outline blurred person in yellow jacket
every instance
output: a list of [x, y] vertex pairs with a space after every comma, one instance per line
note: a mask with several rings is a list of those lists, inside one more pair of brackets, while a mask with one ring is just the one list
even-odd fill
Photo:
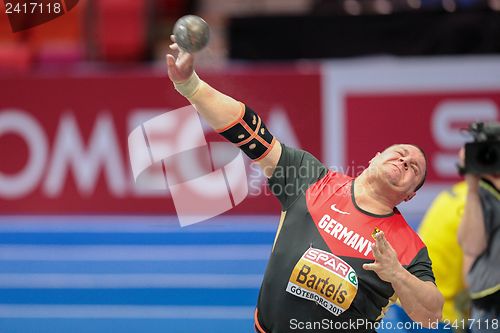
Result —
[[453, 324], [469, 317], [469, 301], [467, 291], [467, 283], [465, 277], [471, 265], [472, 258], [465, 256], [457, 240], [458, 230], [463, 213], [466, 199], [467, 189], [466, 181], [462, 181], [454, 185], [451, 189], [441, 192], [434, 200], [426, 214], [419, 228], [419, 233], [428, 248], [429, 254], [433, 264], [437, 287], [443, 295], [445, 299], [443, 311], [443, 321]]

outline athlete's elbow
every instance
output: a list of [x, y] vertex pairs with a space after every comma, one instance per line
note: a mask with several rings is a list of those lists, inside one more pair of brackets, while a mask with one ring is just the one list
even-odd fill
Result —
[[442, 320], [442, 311], [440, 310], [438, 311], [422, 311], [421, 313], [417, 313], [409, 317], [415, 322], [418, 323], [423, 327], [426, 328], [435, 328], [437, 327], [437, 323]]
[[429, 305], [430, 306], [422, 306], [414, 311], [412, 314], [408, 313], [411, 319], [416, 322], [421, 324], [424, 328], [433, 328], [437, 327], [437, 323], [442, 320], [442, 311], [444, 303], [444, 299], [441, 293], [438, 291], [435, 297]]
[[438, 323], [442, 320], [442, 311], [444, 303], [444, 300], [441, 294], [439, 292], [440, 299], [436, 301], [436, 302], [433, 309], [430, 309], [427, 313], [426, 320], [426, 324], [428, 325], [423, 325], [424, 327], [429, 328], [436, 328]]
[[[428, 321], [432, 326], [432, 323], [437, 323], [441, 321], [443, 319], [442, 314], [442, 308], [439, 309], [430, 313], [428, 320]], [[427, 326], [427, 328], [434, 328], [436, 327], [431, 327]]]
[[436, 288], [435, 291], [436, 298], [434, 302], [433, 301], [434, 307], [430, 312], [431, 312], [431, 317], [432, 321], [440, 321], [442, 318], [442, 312], [444, 305], [444, 297], [440, 291]]

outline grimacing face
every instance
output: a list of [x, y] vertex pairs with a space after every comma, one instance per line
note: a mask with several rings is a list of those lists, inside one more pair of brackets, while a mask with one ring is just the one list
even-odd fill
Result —
[[380, 176], [387, 181], [387, 184], [395, 190], [403, 194], [408, 195], [414, 193], [416, 188], [422, 180], [425, 173], [426, 163], [425, 158], [420, 150], [416, 146], [405, 144], [398, 144], [387, 148], [372, 159], [370, 167], [376, 168], [377, 172], [381, 172]]

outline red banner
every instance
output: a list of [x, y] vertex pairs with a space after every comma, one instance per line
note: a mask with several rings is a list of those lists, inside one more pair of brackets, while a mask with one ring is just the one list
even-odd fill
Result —
[[469, 91], [434, 93], [406, 93], [390, 94], [386, 93], [370, 94], [351, 94], [346, 97], [347, 124], [347, 137], [346, 144], [347, 160], [356, 165], [366, 165], [375, 153], [395, 143], [411, 143], [419, 145], [426, 153], [429, 164], [427, 177], [428, 183], [459, 181], [456, 165], [458, 158], [457, 153], [466, 141], [473, 139], [463, 131], [471, 122], [478, 121], [498, 120], [500, 105], [500, 90], [492, 91], [473, 92]]
[[[175, 210], [170, 197], [142, 191], [134, 187], [127, 150], [127, 137], [133, 128], [156, 115], [187, 105], [186, 100], [176, 93], [166, 75], [129, 73], [117, 75], [59, 76], [0, 77], [1, 87], [0, 94], [0, 214], [65, 214], [82, 213], [87, 214], [120, 213], [174, 214]], [[292, 68], [252, 70], [242, 70], [203, 75], [204, 79], [218, 89], [246, 103], [262, 116], [267, 125], [281, 141], [304, 148], [321, 158], [321, 138], [320, 123], [321, 109], [319, 72], [315, 70], [305, 73]], [[230, 212], [253, 214], [279, 212], [278, 200], [264, 195], [260, 186], [262, 179], [256, 176], [256, 168], [250, 166], [247, 173], [253, 184], [249, 183], [250, 196]], [[207, 141], [223, 141], [221, 137], [207, 130]]]
[[363, 171], [376, 153], [393, 144], [402, 143], [418, 144], [426, 153], [429, 162], [427, 181], [415, 198], [400, 207], [407, 213], [420, 217], [428, 208], [435, 196], [459, 180], [456, 166], [459, 149], [473, 139], [463, 131], [472, 122], [498, 120], [500, 115], [500, 78], [497, 74], [500, 69], [499, 59], [488, 57], [450, 57], [446, 58], [411, 58], [407, 59], [373, 58], [328, 62], [323, 67], [323, 112], [324, 158], [325, 162], [354, 177]]

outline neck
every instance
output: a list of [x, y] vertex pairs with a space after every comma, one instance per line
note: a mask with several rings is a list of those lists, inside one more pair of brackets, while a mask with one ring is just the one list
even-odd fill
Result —
[[354, 200], [359, 207], [371, 213], [379, 215], [383, 215], [392, 213], [394, 208], [398, 203], [396, 199], [388, 197], [387, 193], [387, 189], [381, 188], [380, 183], [370, 177], [366, 172], [364, 172], [357, 177], [354, 183]]

